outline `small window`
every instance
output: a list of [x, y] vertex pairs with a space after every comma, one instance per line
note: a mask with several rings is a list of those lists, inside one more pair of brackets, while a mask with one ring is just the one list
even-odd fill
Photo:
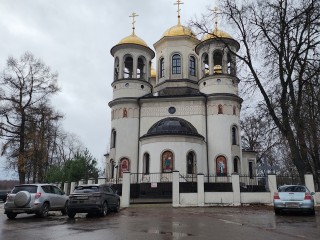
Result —
[[124, 66], [124, 78], [132, 78], [133, 76], [133, 58], [131, 56], [127, 56], [125, 59]]
[[234, 158], [234, 164], [233, 162], [234, 168], [234, 173], [239, 173], [239, 161], [237, 157]]
[[145, 174], [149, 174], [150, 172], [150, 155], [147, 153], [145, 153], [144, 156], [143, 172]]
[[195, 174], [196, 172], [196, 165], [195, 156], [194, 152], [189, 152], [187, 156], [187, 174]]
[[164, 58], [161, 58], [160, 61], [160, 78], [164, 77]]
[[223, 114], [223, 107], [220, 103], [218, 106], [218, 114]]
[[192, 76], [196, 76], [196, 61], [194, 56], [191, 56], [189, 60], [189, 74]]
[[253, 172], [254, 174], [253, 169], [253, 163], [251, 160], [249, 163], [249, 175], [250, 179], [253, 179]]
[[111, 135], [111, 148], [115, 148], [116, 146], [116, 131], [117, 130], [113, 129]]
[[232, 145], [237, 145], [237, 127], [233, 126], [232, 129]]
[[175, 54], [174, 56], [173, 54], [172, 61], [172, 74], [181, 74], [181, 58], [179, 54]]

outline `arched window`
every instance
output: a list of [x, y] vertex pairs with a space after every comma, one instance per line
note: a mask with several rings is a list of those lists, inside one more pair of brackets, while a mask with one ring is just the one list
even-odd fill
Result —
[[117, 80], [119, 77], [119, 58], [117, 57], [115, 58], [114, 69], [114, 80]]
[[110, 162], [110, 178], [113, 179], [114, 177], [114, 173], [115, 163], [113, 159], [111, 159]]
[[133, 76], [133, 58], [131, 56], [127, 56], [126, 58], [125, 56], [124, 67], [124, 78], [132, 78]]
[[116, 131], [114, 128], [111, 133], [111, 148], [115, 148], [116, 146]]
[[235, 173], [239, 173], [239, 158], [237, 157], [235, 157], [233, 161], [233, 172]]
[[179, 54], [174, 54], [172, 57], [172, 74], [181, 74], [181, 58]]
[[194, 56], [190, 56], [189, 61], [189, 74], [192, 76], [196, 76], [196, 61]]
[[125, 109], [124, 107], [123, 112], [123, 118], [126, 118], [128, 114], [126, 107]]
[[122, 160], [121, 158], [120, 165], [120, 177], [124, 176], [123, 175], [123, 172], [126, 171], [130, 171], [130, 163], [129, 159], [125, 158], [123, 158]]
[[189, 152], [187, 156], [187, 174], [196, 174], [196, 161], [194, 152]]
[[160, 74], [159, 72], [160, 78], [164, 77], [164, 70], [165, 72], [164, 67], [164, 58], [161, 58], [160, 61]]
[[161, 163], [162, 167], [162, 171], [163, 173], [172, 172], [174, 164], [174, 162], [173, 153], [170, 151], [165, 151], [162, 155]]
[[150, 155], [147, 153], [145, 153], [143, 159], [143, 173], [145, 174], [149, 174], [150, 172]]
[[227, 174], [227, 165], [226, 158], [223, 156], [219, 156], [218, 158], [217, 156], [216, 163], [216, 170], [217, 176], [226, 176]]
[[233, 115], [236, 115], [236, 106], [233, 106]]
[[222, 73], [222, 53], [220, 51], [216, 51], [213, 55], [214, 71], [215, 74], [220, 73]]
[[218, 114], [223, 114], [223, 107], [220, 103], [218, 106]]
[[209, 65], [208, 54], [206, 53], [205, 52], [202, 56], [202, 76], [204, 77], [209, 75]]
[[237, 145], [238, 141], [237, 140], [237, 128], [238, 127], [234, 126], [232, 128], [232, 145]]
[[139, 57], [138, 59], [137, 74], [137, 78], [142, 79], [144, 79], [144, 75], [145, 61], [143, 57]]

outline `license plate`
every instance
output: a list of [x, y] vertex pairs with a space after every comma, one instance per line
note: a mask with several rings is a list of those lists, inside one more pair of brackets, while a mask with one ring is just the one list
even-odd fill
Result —
[[21, 213], [25, 211], [22, 210], [12, 210], [13, 213]]
[[82, 197], [77, 197], [77, 200], [85, 200], [89, 198], [86, 196], [80, 196]]
[[291, 208], [295, 208], [299, 207], [299, 203], [286, 203], [286, 207]]

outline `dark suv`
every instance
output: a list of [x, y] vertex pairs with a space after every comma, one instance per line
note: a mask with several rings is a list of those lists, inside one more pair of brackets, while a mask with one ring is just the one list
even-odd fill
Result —
[[114, 192], [110, 185], [104, 184], [90, 184], [88, 185], [80, 185], [76, 187], [73, 193], [69, 195], [69, 201], [67, 213], [70, 218], [74, 218], [77, 213], [86, 213], [90, 214], [94, 213], [99, 215], [104, 216], [111, 210], [118, 212], [120, 208], [120, 199], [119, 195]]

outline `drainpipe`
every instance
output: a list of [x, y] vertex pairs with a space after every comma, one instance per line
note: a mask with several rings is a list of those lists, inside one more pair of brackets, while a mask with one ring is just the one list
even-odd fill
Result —
[[209, 181], [209, 160], [208, 145], [208, 118], [207, 120], [208, 116], [207, 104], [208, 102], [208, 98], [205, 94], [205, 118], [206, 134], [206, 150], [207, 166], [207, 173], [208, 183]]

